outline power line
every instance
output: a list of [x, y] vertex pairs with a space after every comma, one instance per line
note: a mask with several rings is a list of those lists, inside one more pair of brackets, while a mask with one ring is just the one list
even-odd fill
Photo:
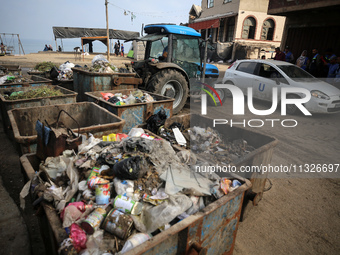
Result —
[[131, 19], [133, 19], [137, 17], [133, 14], [137, 14], [139, 15], [153, 17], [157, 18], [164, 17], [183, 17], [188, 15], [189, 14], [177, 15], [175, 16], [171, 15], [167, 16], [161, 15], [159, 14], [168, 14], [173, 13], [184, 12], [184, 10], [180, 11], [176, 11], [160, 12], [137, 12], [126, 9], [111, 3], [108, 3], [111, 5], [115, 7], [124, 11], [124, 15], [131, 15]]

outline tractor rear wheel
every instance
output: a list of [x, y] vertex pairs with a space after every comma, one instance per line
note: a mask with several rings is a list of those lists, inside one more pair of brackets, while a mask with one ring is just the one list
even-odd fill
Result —
[[175, 99], [173, 103], [173, 114], [178, 113], [184, 106], [188, 97], [188, 85], [187, 81], [183, 75], [179, 72], [175, 70], [170, 69], [166, 69], [158, 72], [159, 73], [154, 74], [147, 86], [147, 90], [156, 94], [169, 97]]

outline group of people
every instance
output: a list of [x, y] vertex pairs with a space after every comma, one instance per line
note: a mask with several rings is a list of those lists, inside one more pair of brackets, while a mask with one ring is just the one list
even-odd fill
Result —
[[45, 44], [45, 47], [43, 51], [53, 51], [53, 49], [52, 45], [47, 46], [47, 44]]
[[124, 47], [123, 42], [121, 45], [118, 39], [118, 42], [115, 42], [114, 49], [115, 55], [118, 56], [123, 56], [124, 58]]
[[[286, 61], [295, 64], [306, 71], [307, 71], [311, 74], [316, 77], [322, 78], [326, 78], [333, 83], [336, 82], [340, 82], [340, 57], [337, 57], [332, 51], [332, 49], [327, 49], [324, 55], [321, 55], [317, 49], [312, 49], [312, 59], [308, 58], [307, 50], [303, 50], [300, 56], [294, 61], [293, 55], [287, 46], [284, 53], [278, 48], [275, 49], [276, 54], [274, 60]], [[334, 79], [334, 81], [330, 80]]]

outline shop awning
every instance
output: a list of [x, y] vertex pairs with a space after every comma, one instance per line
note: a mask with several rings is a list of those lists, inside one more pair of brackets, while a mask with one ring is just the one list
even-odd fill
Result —
[[196, 30], [206, 29], [213, 28], [218, 28], [220, 24], [220, 20], [218, 19], [213, 19], [211, 20], [207, 20], [199, 22], [188, 24], [188, 26]]
[[[94, 37], [107, 36], [107, 32], [106, 29], [90, 28], [68, 27], [53, 27], [53, 31], [55, 39], [62, 38], [73, 38], [90, 37]], [[115, 39], [128, 40], [134, 38], [139, 37], [139, 32], [135, 32], [127, 31], [123, 30], [109, 29], [109, 38], [111, 39]]]

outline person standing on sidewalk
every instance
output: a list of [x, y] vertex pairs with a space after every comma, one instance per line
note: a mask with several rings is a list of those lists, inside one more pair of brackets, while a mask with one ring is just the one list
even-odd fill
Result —
[[274, 60], [284, 61], [286, 60], [285, 58], [285, 54], [281, 51], [279, 47], [277, 47], [276, 49], [275, 47], [276, 56], [275, 54]]
[[121, 56], [125, 57], [124, 56], [124, 47], [122, 42], [121, 47]]

